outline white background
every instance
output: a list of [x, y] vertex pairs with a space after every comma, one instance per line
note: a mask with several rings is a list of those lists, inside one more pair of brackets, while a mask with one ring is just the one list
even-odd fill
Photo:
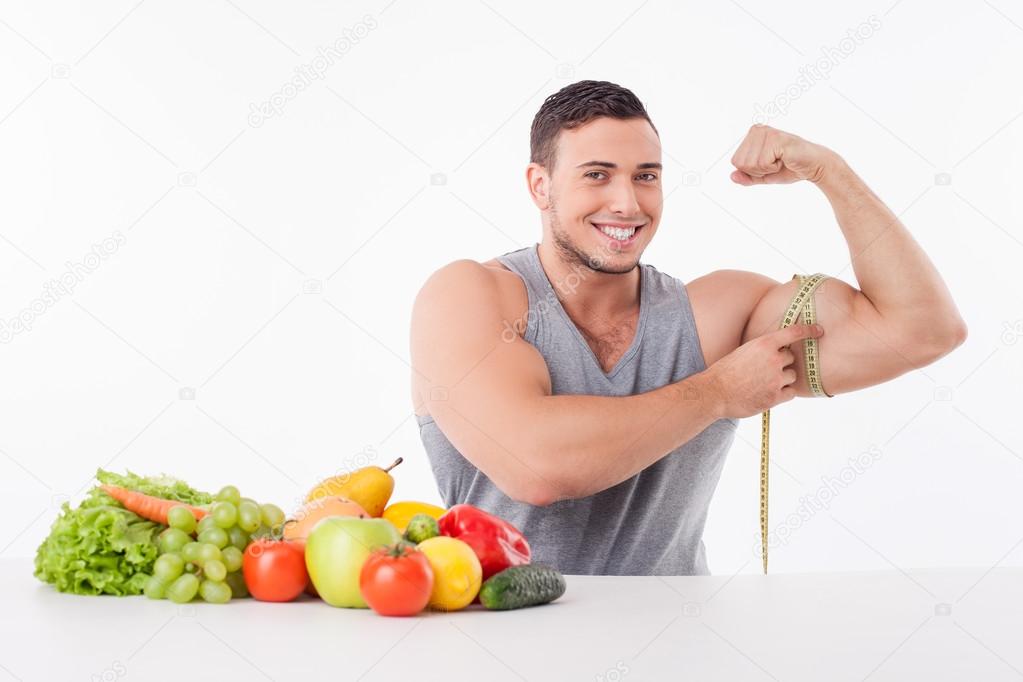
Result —
[[[487, 259], [540, 240], [540, 217], [524, 186], [529, 125], [543, 98], [576, 79], [607, 79], [632, 89], [646, 104], [664, 145], [666, 205], [660, 231], [643, 260], [687, 282], [717, 268], [747, 269], [787, 281], [794, 273], [823, 272], [856, 284], [845, 243], [824, 196], [812, 185], [744, 188], [731, 183], [729, 158], [761, 105], [794, 88], [785, 112], [766, 122], [837, 150], [902, 219], [942, 272], [970, 328], [969, 340], [949, 357], [888, 384], [831, 399], [793, 401], [772, 414], [772, 526], [861, 454], [875, 447], [880, 456], [772, 552], [773, 572], [959, 566], [1023, 565], [1023, 436], [1018, 413], [1023, 382], [1023, 288], [1019, 283], [1023, 110], [1023, 10], [1004, 0], [965, 3], [908, 1], [859, 4], [626, 2], [597, 8], [591, 3], [306, 3], [133, 1], [95, 4], [3, 2], [0, 17], [0, 320], [12, 321], [105, 239], [120, 232], [124, 242], [21, 330], [0, 346], [0, 556], [31, 556], [65, 498], [78, 499], [97, 467], [178, 475], [201, 489], [236, 483], [247, 494], [288, 507], [317, 480], [348, 466], [403, 458], [394, 498], [440, 502], [411, 412], [407, 336], [412, 299], [429, 273], [455, 258]], [[756, 572], [759, 417], [743, 421], [712, 506], [705, 539], [712, 573]], [[250, 106], [268, 100], [324, 49], [361, 24], [359, 39], [316, 80], [255, 127]], [[874, 15], [881, 27], [831, 63], [830, 78], [799, 87], [800, 74]]]

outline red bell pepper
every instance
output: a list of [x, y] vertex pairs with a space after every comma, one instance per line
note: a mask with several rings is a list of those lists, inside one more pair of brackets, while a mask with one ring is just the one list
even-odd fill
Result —
[[474, 551], [481, 563], [483, 580], [509, 567], [530, 563], [531, 551], [527, 541], [520, 531], [508, 522], [487, 512], [468, 504], [456, 504], [448, 509], [438, 520], [440, 533], [466, 542]]

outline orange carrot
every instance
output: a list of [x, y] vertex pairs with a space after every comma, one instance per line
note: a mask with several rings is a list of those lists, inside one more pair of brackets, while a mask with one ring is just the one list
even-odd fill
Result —
[[200, 520], [207, 514], [206, 510], [174, 500], [159, 498], [112, 485], [100, 485], [101, 489], [128, 509], [143, 518], [166, 525], [168, 524], [168, 511], [175, 506], [184, 506], [192, 512], [196, 520]]

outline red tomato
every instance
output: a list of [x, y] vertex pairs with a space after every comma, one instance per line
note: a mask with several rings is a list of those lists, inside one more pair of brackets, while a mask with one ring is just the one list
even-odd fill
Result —
[[309, 580], [303, 551], [301, 545], [288, 541], [261, 538], [254, 541], [248, 545], [244, 553], [242, 569], [246, 585], [251, 595], [258, 600], [274, 602], [285, 602], [292, 601], [304, 591]]
[[392, 547], [380, 548], [373, 551], [363, 564], [360, 575], [360, 592], [369, 606], [379, 614], [387, 616], [410, 616], [419, 613], [428, 603], [433, 587], [434, 575], [427, 556], [408, 543], [400, 543]]
[[[311, 580], [309, 579], [305, 592], [311, 596], [316, 598], [320, 598]], [[290, 542], [301, 552], [304, 558], [305, 540], [291, 540]]]

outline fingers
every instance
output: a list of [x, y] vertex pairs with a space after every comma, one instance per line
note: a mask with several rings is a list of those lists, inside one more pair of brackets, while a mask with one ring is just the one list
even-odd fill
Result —
[[763, 172], [759, 172], [759, 165], [758, 161], [761, 155], [764, 144], [764, 134], [759, 130], [750, 133], [750, 142], [744, 154], [740, 168], [755, 176], [762, 176]]
[[757, 124], [751, 127], [735, 152], [731, 160], [732, 165], [742, 170], [754, 167], [757, 159], [762, 148], [766, 132], [767, 126]]
[[763, 182], [762, 178], [755, 178], [744, 172], [739, 170], [731, 172], [730, 179], [734, 182], [744, 186], [748, 186], [761, 183]]
[[788, 168], [782, 158], [788, 145], [794, 140], [806, 142], [797, 137], [762, 124], [757, 124], [751, 127], [731, 159], [731, 163], [737, 168], [738, 172], [731, 175], [732, 181], [743, 186], [766, 184], [787, 184], [803, 180], [804, 176]]
[[768, 144], [773, 129], [768, 126], [760, 124], [755, 124], [750, 128], [745, 137], [731, 159], [732, 164], [748, 178], [754, 182], [745, 182], [739, 179], [732, 179], [740, 184], [760, 184], [765, 176], [778, 172], [783, 168], [783, 163], [778, 159], [774, 146]]
[[784, 380], [784, 386], [789, 386], [795, 382], [797, 378], [797, 372], [793, 369], [786, 369], [782, 371], [782, 375]]
[[755, 148], [751, 150], [750, 156], [747, 159], [747, 172], [752, 175], [761, 177], [775, 173], [784, 167], [777, 154], [774, 146], [767, 135], [763, 134]]
[[824, 329], [819, 325], [812, 325], [801, 324], [789, 326], [773, 333], [772, 342], [778, 342], [778, 347], [787, 346], [797, 341], [808, 338], [818, 338], [823, 335]]
[[784, 167], [782, 162], [778, 159], [776, 151], [765, 144], [764, 148], [760, 153], [758, 160], [758, 164], [760, 168], [764, 169], [764, 174], [771, 174], [780, 171]]
[[742, 165], [738, 167], [752, 177], [761, 178], [771, 172], [767, 165], [762, 162], [765, 139], [762, 135], [751, 147], [748, 151]]

